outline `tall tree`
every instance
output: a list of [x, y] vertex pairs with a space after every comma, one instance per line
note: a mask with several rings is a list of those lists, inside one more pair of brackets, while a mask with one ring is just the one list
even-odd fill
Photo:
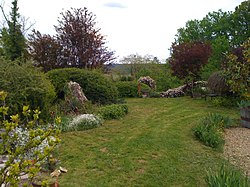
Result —
[[172, 46], [172, 52], [170, 60], [169, 59], [170, 66], [173, 72], [173, 74], [181, 79], [189, 79], [194, 80], [199, 78], [200, 74], [199, 74], [202, 67], [203, 66], [208, 62], [208, 59], [211, 53], [211, 47], [208, 43], [200, 42], [186, 42], [188, 43], [176, 44], [174, 43]]
[[[38, 34], [38, 32], [34, 32], [30, 37], [31, 42], [30, 43], [31, 52], [33, 57], [36, 61], [36, 65], [44, 67], [44, 71], [48, 70], [47, 67], [53, 68], [64, 67], [90, 68], [94, 68], [102, 65], [107, 62], [112, 62], [114, 59], [114, 51], [109, 51], [105, 44], [105, 37], [100, 34], [100, 29], [95, 27], [96, 24], [95, 19], [96, 19], [95, 15], [87, 10], [87, 8], [78, 8], [80, 9], [70, 8], [72, 9], [61, 13], [61, 17], [58, 21], [58, 25], [54, 27], [56, 31], [56, 36], [42, 35]], [[40, 53], [39, 48], [45, 49], [43, 53]], [[49, 45], [45, 41], [49, 39]], [[52, 63], [53, 65], [49, 64]]]
[[250, 36], [250, 1], [248, 0], [247, 0], [243, 2], [238, 6], [236, 7], [234, 12], [230, 18], [232, 21], [232, 26], [231, 24], [232, 32], [232, 41], [233, 47], [238, 47], [247, 40]]
[[61, 13], [62, 18], [58, 22], [58, 26], [54, 26], [57, 33], [56, 37], [59, 42], [63, 47], [62, 55], [67, 59], [67, 64], [74, 67], [85, 68], [90, 68], [102, 65], [106, 62], [113, 60], [113, 52], [108, 51], [107, 47], [105, 47], [105, 41], [104, 37], [100, 33], [100, 29], [95, 27], [96, 23], [95, 20], [96, 18], [94, 14], [88, 11], [86, 7], [82, 9], [83, 8], [76, 9], [72, 8], [64, 13]]
[[27, 54], [27, 49], [26, 40], [21, 30], [22, 26], [19, 22], [20, 15], [18, 12], [17, 0], [13, 0], [11, 10], [9, 18], [5, 15], [3, 7], [1, 5], [0, 7], [2, 11], [4, 17], [7, 24], [7, 27], [3, 27], [1, 30], [1, 39], [2, 55], [4, 55], [7, 59], [14, 60], [18, 58], [22, 57]]

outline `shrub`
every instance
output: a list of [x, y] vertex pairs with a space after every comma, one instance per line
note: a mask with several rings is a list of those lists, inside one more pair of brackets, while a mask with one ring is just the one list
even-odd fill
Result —
[[215, 148], [222, 148], [224, 144], [224, 140], [223, 133], [224, 127], [230, 127], [233, 123], [231, 122], [233, 122], [229, 117], [225, 117], [218, 114], [209, 114], [208, 116], [204, 117], [198, 125], [193, 129], [194, 131], [195, 136], [202, 142], [206, 145]]
[[120, 82], [116, 82], [116, 86], [118, 90], [119, 96], [120, 97], [136, 97], [140, 96], [138, 94], [138, 84], [137, 82], [125, 81], [118, 81]]
[[[1, 91], [0, 94], [0, 103], [1, 101], [0, 113], [4, 120], [0, 120], [0, 125], [1, 131], [0, 136], [1, 140], [0, 149], [0, 155], [7, 154], [7, 162], [4, 163], [4, 167], [0, 167], [0, 186], [18, 186], [20, 178], [23, 175], [28, 174], [29, 178], [28, 180], [32, 180], [36, 176], [40, 169], [42, 163], [46, 162], [47, 158], [51, 153], [59, 142], [59, 131], [56, 124], [52, 124], [45, 126], [41, 127], [39, 124], [39, 117], [40, 111], [38, 110], [31, 111], [28, 106], [24, 106], [20, 113], [21, 115], [18, 114], [7, 116], [8, 108], [5, 104], [5, 99], [7, 95], [5, 92]], [[60, 119], [56, 117], [55, 123], [59, 123]]]
[[236, 107], [238, 102], [239, 102], [240, 98], [236, 96], [222, 96], [214, 98], [211, 101], [212, 104], [217, 107]]
[[207, 85], [212, 92], [222, 94], [229, 93], [230, 89], [226, 82], [226, 81], [221, 72], [214, 72], [208, 79], [208, 83]]
[[121, 104], [122, 105], [115, 104], [110, 105], [104, 106], [100, 108], [99, 113], [103, 118], [104, 119], [108, 120], [111, 119], [119, 119], [126, 115], [128, 113], [128, 109], [127, 105]]
[[77, 131], [90, 129], [95, 128], [102, 125], [103, 122], [101, 118], [100, 117], [93, 114], [81, 114], [83, 115], [79, 115], [73, 118], [71, 122], [67, 124], [66, 131], [70, 131], [74, 130]]
[[121, 76], [120, 79], [120, 81], [133, 81], [135, 79], [131, 76]]
[[160, 98], [161, 96], [162, 95], [158, 92], [152, 91], [149, 93], [149, 97], [154, 98]]
[[18, 62], [11, 62], [1, 59], [0, 60], [0, 90], [4, 90], [4, 91], [8, 92], [8, 97], [6, 101], [9, 107], [10, 107], [9, 112], [12, 113], [16, 113], [22, 110], [22, 105], [28, 105], [32, 108], [38, 108], [41, 112], [41, 119], [46, 119], [48, 115], [49, 109], [56, 96], [54, 87], [44, 74], [30, 64], [29, 63], [18, 65]]
[[79, 83], [82, 88], [84, 93], [88, 99], [92, 101], [93, 103], [108, 104], [114, 103], [116, 102], [118, 97], [118, 93], [117, 89], [112, 81], [107, 78], [100, 73], [93, 71], [86, 70], [73, 68], [63, 68], [65, 69], [60, 69], [52, 70], [47, 73], [52, 83], [55, 87], [58, 97], [59, 98], [63, 99], [64, 97], [64, 87], [67, 82], [71, 81]]
[[206, 182], [209, 187], [249, 187], [250, 185], [249, 179], [240, 172], [240, 171], [228, 166], [222, 165], [219, 170], [220, 171], [215, 172], [211, 170], [208, 173], [206, 177]]

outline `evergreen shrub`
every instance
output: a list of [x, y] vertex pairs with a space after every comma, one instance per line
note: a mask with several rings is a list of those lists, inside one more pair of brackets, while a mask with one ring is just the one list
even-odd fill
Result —
[[6, 102], [10, 108], [9, 111], [11, 113], [16, 113], [22, 110], [22, 105], [28, 105], [32, 108], [38, 108], [41, 112], [40, 119], [44, 119], [48, 118], [49, 110], [54, 100], [56, 95], [54, 87], [44, 73], [43, 73], [36, 68], [34, 68], [32, 64], [27, 62], [27, 63], [19, 65], [19, 62], [13, 62], [2, 59], [0, 59], [0, 89], [8, 93], [8, 98], [7, 96]]
[[88, 70], [73, 68], [65, 68], [61, 69], [57, 69], [49, 71], [47, 74], [55, 88], [59, 99], [64, 99], [64, 87], [66, 83], [70, 81], [77, 82], [81, 86], [84, 93], [88, 99], [94, 103], [107, 104], [115, 103], [117, 101], [118, 97], [118, 92], [116, 87], [113, 82], [100, 73], [98, 72]]

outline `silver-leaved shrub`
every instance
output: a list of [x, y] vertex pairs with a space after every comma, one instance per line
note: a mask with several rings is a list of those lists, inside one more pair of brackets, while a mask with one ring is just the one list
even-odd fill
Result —
[[73, 118], [71, 122], [70, 121], [67, 127], [67, 131], [77, 131], [90, 129], [95, 128], [102, 125], [103, 121], [102, 118], [96, 115], [92, 114], [82, 114]]

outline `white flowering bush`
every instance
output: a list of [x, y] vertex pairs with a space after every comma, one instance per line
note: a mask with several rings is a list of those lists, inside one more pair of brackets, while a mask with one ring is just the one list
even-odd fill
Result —
[[[39, 136], [34, 137], [33, 140], [41, 143], [31, 148], [24, 153], [21, 157], [25, 157], [25, 159], [32, 160], [37, 159], [37, 153], [45, 153], [45, 150], [51, 147], [50, 144], [56, 142], [56, 138], [53, 136], [49, 136], [45, 138], [41, 136], [37, 135]], [[28, 143], [31, 139], [32, 133], [30, 133], [28, 128], [17, 127], [11, 131], [10, 134], [10, 139], [12, 139], [14, 140], [13, 149], [16, 149], [24, 146], [28, 144]], [[46, 158], [42, 159], [44, 160], [40, 160], [41, 163], [45, 162]], [[46, 131], [46, 128], [42, 129]]]
[[67, 127], [67, 131], [71, 131], [74, 130], [78, 131], [81, 130], [85, 130], [95, 128], [102, 125], [103, 121], [102, 118], [96, 115], [92, 114], [82, 114], [73, 118], [71, 122], [69, 123]]

